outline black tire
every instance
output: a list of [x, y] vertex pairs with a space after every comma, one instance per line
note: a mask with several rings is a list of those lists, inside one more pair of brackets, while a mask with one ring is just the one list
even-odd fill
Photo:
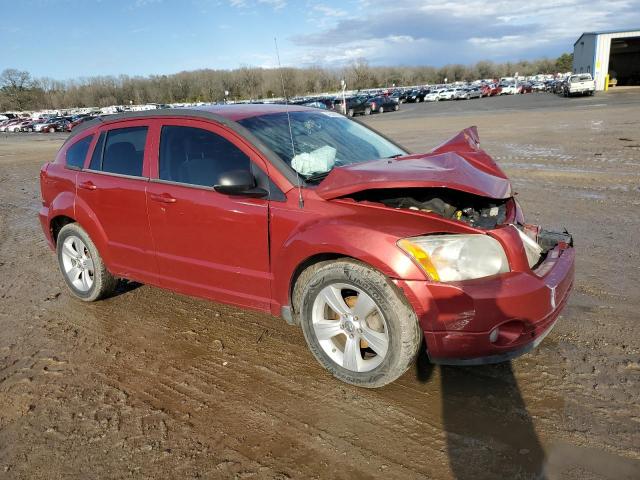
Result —
[[371, 113], [371, 108], [367, 107], [364, 111], [364, 115], [370, 115]]
[[394, 111], [398, 111], [399, 109], [399, 105], [397, 104], [395, 105], [394, 106]]
[[[296, 318], [300, 324], [309, 348], [319, 363], [334, 376], [343, 382], [362, 387], [371, 388], [381, 387], [399, 378], [410, 366], [414, 361], [422, 342], [422, 332], [415, 313], [399, 290], [387, 277], [363, 263], [353, 260], [346, 259], [321, 262], [310, 267], [301, 274], [296, 283], [293, 294], [293, 302]], [[324, 350], [317, 339], [312, 322], [313, 305], [316, 298], [325, 287], [336, 283], [347, 283], [360, 289], [370, 296], [382, 313], [388, 328], [389, 346], [382, 363], [370, 371], [358, 372], [346, 369], [331, 359]]]
[[[71, 223], [64, 226], [60, 231], [56, 239], [58, 264], [61, 272], [66, 284], [73, 296], [83, 301], [90, 302], [98, 300], [111, 295], [114, 291], [118, 283], [118, 279], [111, 274], [107, 269], [97, 249], [89, 236], [81, 226], [76, 223]], [[85, 292], [77, 289], [69, 280], [64, 270], [62, 258], [62, 252], [64, 241], [71, 236], [75, 236], [84, 242], [94, 266], [93, 283], [90, 289]]]
[[355, 111], [354, 113], [354, 109], [349, 109], [347, 112], [347, 116], [350, 117], [354, 117]]
[[382, 113], [380, 114], [384, 113], [384, 107], [381, 105], [378, 109], [378, 113]]

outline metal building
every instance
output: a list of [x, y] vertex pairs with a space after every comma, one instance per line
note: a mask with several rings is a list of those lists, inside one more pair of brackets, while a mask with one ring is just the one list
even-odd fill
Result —
[[596, 90], [604, 90], [606, 74], [617, 80], [617, 85], [640, 85], [640, 28], [635, 30], [588, 32], [583, 33], [574, 44], [573, 73], [591, 73], [596, 81]]

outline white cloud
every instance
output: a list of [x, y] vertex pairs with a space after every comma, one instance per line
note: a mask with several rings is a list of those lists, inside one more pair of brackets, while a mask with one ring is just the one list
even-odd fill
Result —
[[260, 4], [264, 4], [269, 6], [276, 10], [282, 9], [283, 8], [287, 5], [287, 1], [285, 0], [258, 0], [259, 5]]
[[313, 11], [320, 14], [325, 16], [338, 18], [339, 17], [343, 17], [347, 15], [347, 11], [342, 9], [331, 7], [324, 4], [317, 4], [312, 7]]
[[[343, 2], [338, 10], [347, 14], [336, 15], [332, 22], [318, 21], [316, 31], [291, 38], [306, 58], [334, 60], [354, 58], [354, 55], [365, 56], [371, 63], [386, 64], [410, 63], [419, 64], [471, 63], [483, 59], [517, 59], [547, 56], [552, 57], [572, 50], [574, 42], [582, 32], [637, 27], [640, 23], [640, 0], [538, 0], [531, 2], [504, 0], [377, 0], [359, 0], [358, 9], [351, 11], [349, 3]], [[321, 9], [325, 4], [315, 5]], [[393, 39], [402, 39], [396, 44]]]
[[254, 8], [259, 5], [264, 5], [270, 7], [275, 10], [279, 10], [284, 8], [287, 4], [287, 0], [256, 0], [252, 1], [248, 0], [228, 0], [228, 2], [231, 7], [241, 9]]

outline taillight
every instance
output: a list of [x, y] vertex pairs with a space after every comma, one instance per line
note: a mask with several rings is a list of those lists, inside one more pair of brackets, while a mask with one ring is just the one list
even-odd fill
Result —
[[376, 110], [374, 109], [376, 109], [376, 104], [377, 103], [373, 102], [371, 104], [372, 109]]

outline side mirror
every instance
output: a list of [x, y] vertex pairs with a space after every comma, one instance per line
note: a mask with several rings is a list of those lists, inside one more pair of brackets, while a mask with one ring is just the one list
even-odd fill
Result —
[[225, 172], [219, 176], [217, 184], [213, 186], [216, 192], [223, 194], [228, 195], [255, 197], [259, 198], [265, 196], [269, 193], [264, 189], [257, 187], [254, 175], [249, 170], [235, 170], [231, 171]]

